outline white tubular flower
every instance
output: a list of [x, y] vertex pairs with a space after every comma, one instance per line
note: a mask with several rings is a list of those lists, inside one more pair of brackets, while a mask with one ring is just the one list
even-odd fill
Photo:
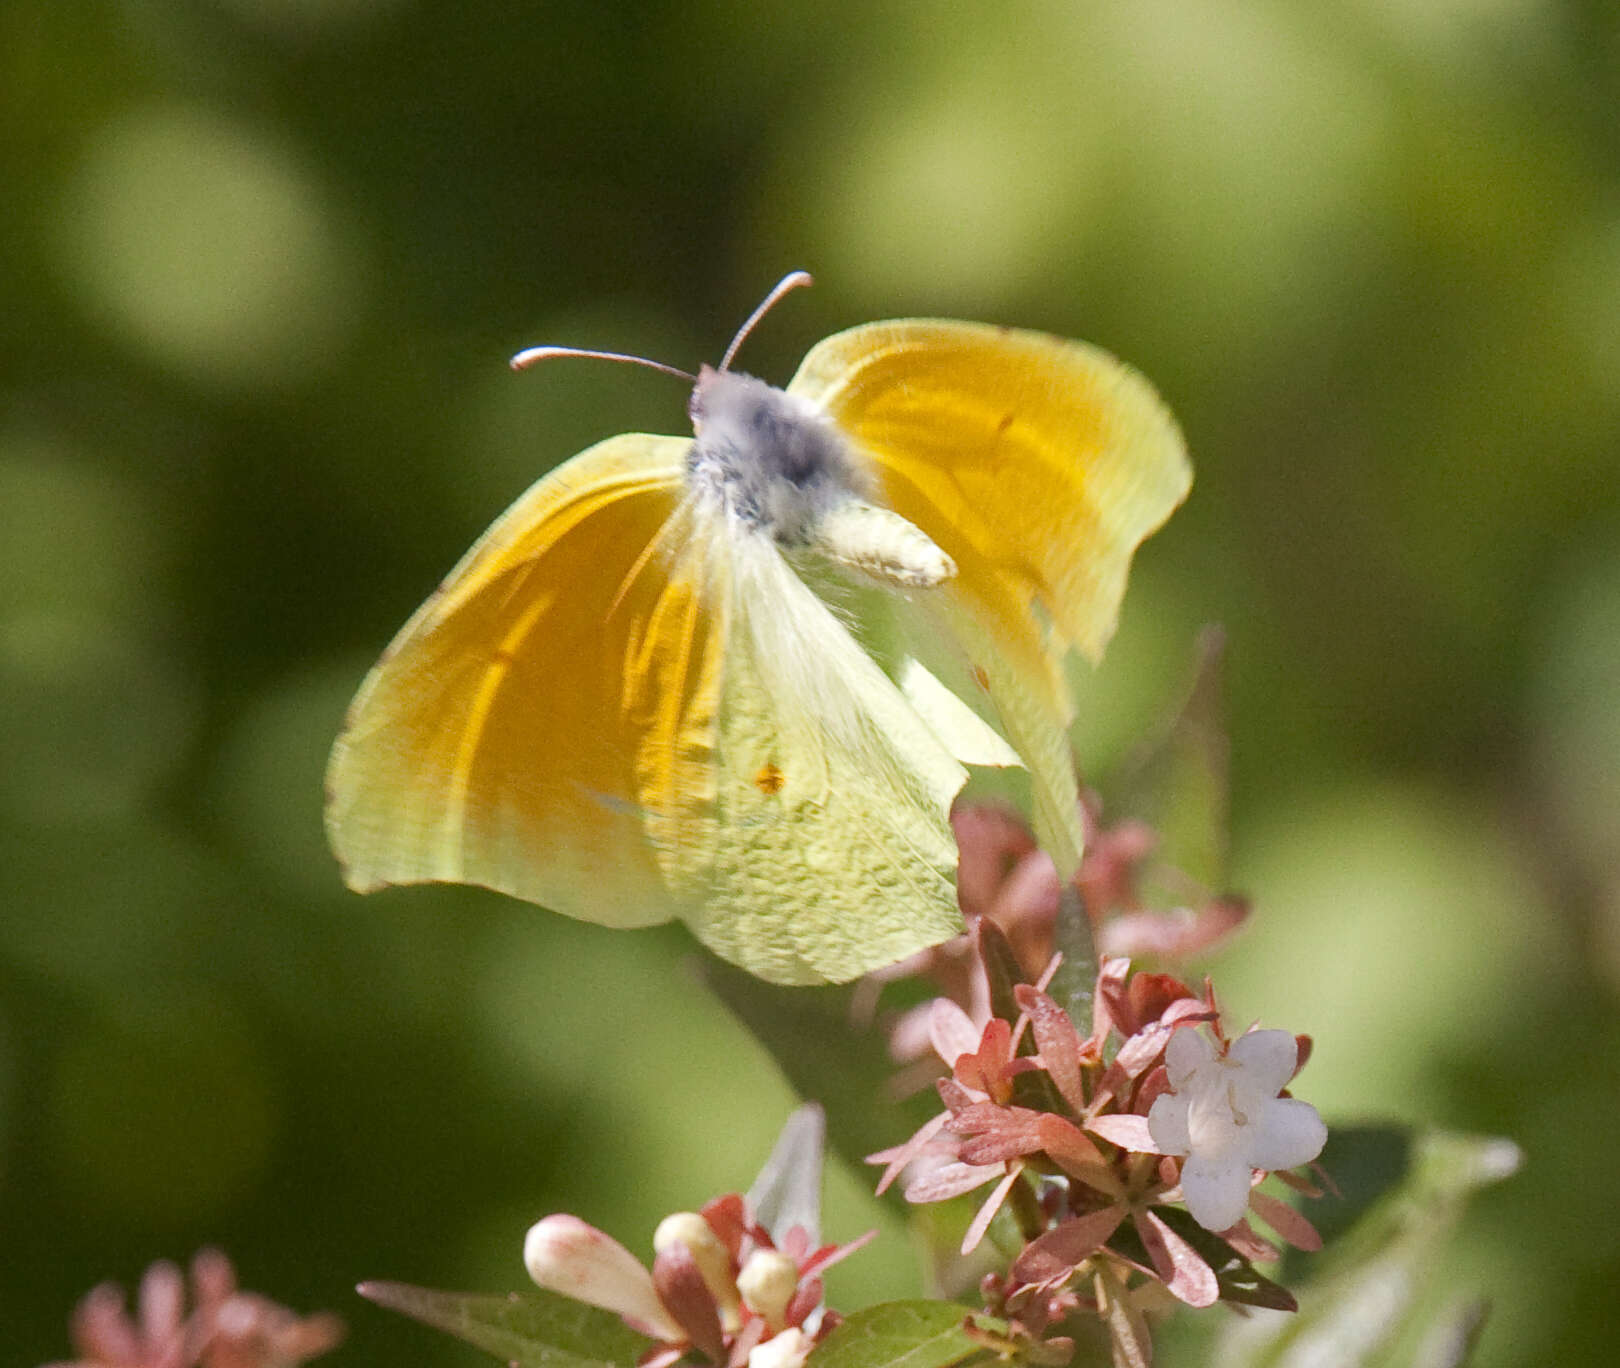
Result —
[[758, 1345], [748, 1355], [748, 1368], [801, 1368], [813, 1346], [812, 1338], [797, 1327], [790, 1327]]
[[1327, 1130], [1315, 1108], [1304, 1102], [1277, 1096], [1293, 1075], [1297, 1062], [1297, 1041], [1282, 1030], [1253, 1031], [1234, 1041], [1224, 1055], [1196, 1029], [1184, 1028], [1174, 1032], [1165, 1054], [1170, 1092], [1159, 1097], [1150, 1110], [1147, 1123], [1154, 1142], [1165, 1154], [1184, 1156], [1182, 1187], [1187, 1207], [1198, 1224], [1218, 1233], [1237, 1223], [1247, 1206], [1252, 1170], [1290, 1169], [1316, 1158], [1325, 1143]]
[[523, 1260], [532, 1279], [540, 1287], [616, 1313], [640, 1331], [662, 1341], [682, 1342], [687, 1335], [660, 1303], [650, 1272], [625, 1248], [609, 1236], [572, 1215], [558, 1214], [541, 1219], [526, 1233]]

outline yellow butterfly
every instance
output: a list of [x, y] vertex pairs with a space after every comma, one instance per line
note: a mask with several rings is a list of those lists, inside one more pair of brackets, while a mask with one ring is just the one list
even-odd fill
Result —
[[[728, 368], [738, 344], [777, 297], [810, 278], [791, 273], [740, 330], [718, 369], [703, 368], [690, 399], [695, 438], [626, 434], [598, 443], [539, 480], [487, 531], [400, 632], [361, 686], [328, 765], [327, 833], [352, 889], [434, 880], [481, 884], [591, 922], [626, 928], [681, 918], [718, 954], [776, 983], [842, 982], [959, 932], [949, 810], [973, 763], [1024, 763], [1031, 772], [1038, 836], [1066, 871], [1078, 864], [1081, 840], [1067, 730], [1073, 714], [1063, 664], [1072, 647], [1096, 658], [1113, 629], [1133, 549], [1183, 500], [1192, 476], [1177, 426], [1147, 382], [1101, 350], [1046, 335], [964, 322], [907, 320], [861, 325], [816, 344], [785, 391]], [[909, 627], [904, 647], [878, 663], [872, 605]], [[552, 355], [612, 355], [541, 347], [514, 357], [515, 367]]]

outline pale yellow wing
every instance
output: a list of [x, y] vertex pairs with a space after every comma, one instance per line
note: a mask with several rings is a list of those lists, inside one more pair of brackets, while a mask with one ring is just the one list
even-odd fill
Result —
[[686, 910], [664, 871], [648, 812], [682, 811], [713, 798], [716, 705], [724, 625], [704, 612], [703, 591], [660, 540], [679, 502], [688, 439], [627, 434], [596, 445], [537, 482], [492, 526], [401, 631], [362, 685], [329, 761], [327, 831], [350, 886], [362, 891], [393, 883], [448, 881], [482, 884], [579, 918], [624, 928], [666, 921]]
[[825, 604], [804, 584], [767, 536], [724, 530], [724, 515], [690, 510], [686, 545], [707, 548], [711, 611], [728, 624], [719, 718], [714, 802], [691, 808], [661, 841], [693, 910], [685, 915], [699, 937], [718, 953], [770, 981], [801, 984], [845, 981], [961, 932], [954, 886], [956, 851], [947, 813], [967, 774]]
[[1000, 724], [1035, 776], [1038, 836], [1064, 870], [1077, 865], [1081, 840], [1067, 730], [1073, 712], [1063, 662], [1071, 647], [1097, 659], [1114, 628], [1132, 553], [1185, 497], [1192, 475], [1179, 430], [1151, 386], [1139, 375], [1097, 348], [1037, 333], [950, 321], [908, 320], [861, 326], [826, 339], [811, 350], [788, 389], [822, 406], [869, 459], [884, 503], [927, 533], [957, 563], [957, 577], [917, 600], [943, 617], [965, 653], [968, 674], [986, 693]]

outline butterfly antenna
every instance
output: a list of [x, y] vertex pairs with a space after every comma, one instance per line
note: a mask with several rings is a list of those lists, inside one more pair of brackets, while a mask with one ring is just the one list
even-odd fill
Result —
[[521, 351], [511, 358], [510, 365], [513, 370], [522, 370], [545, 360], [565, 357], [598, 359], [637, 365], [666, 373], [696, 384], [697, 378], [689, 373], [669, 365], [638, 356], [604, 351], [558, 346], [536, 346]]
[[797, 270], [787, 274], [778, 282], [739, 329], [726, 350], [718, 368], [722, 372], [728, 370], [731, 362], [743, 342], [759, 322], [780, 298], [794, 289], [813, 284], [813, 280], [809, 273], [802, 270]]

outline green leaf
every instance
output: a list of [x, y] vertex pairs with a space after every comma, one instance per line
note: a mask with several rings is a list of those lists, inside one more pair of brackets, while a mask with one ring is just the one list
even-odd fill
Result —
[[358, 1292], [367, 1299], [449, 1333], [520, 1368], [629, 1368], [650, 1343], [611, 1313], [541, 1289], [505, 1295], [461, 1293], [422, 1288], [396, 1282], [376, 1281], [360, 1284]]
[[[1458, 1288], [1445, 1286], [1445, 1247], [1473, 1194], [1512, 1173], [1521, 1158], [1515, 1146], [1504, 1140], [1435, 1133], [1420, 1135], [1401, 1148], [1388, 1143], [1388, 1134], [1351, 1132], [1348, 1153], [1364, 1162], [1361, 1170], [1350, 1165], [1345, 1177], [1369, 1190], [1383, 1182], [1388, 1161], [1404, 1150], [1406, 1167], [1346, 1235], [1313, 1260], [1316, 1275], [1299, 1292], [1300, 1313], [1293, 1317], [1254, 1321], [1229, 1329], [1211, 1358], [1232, 1368], [1270, 1368], [1295, 1361], [1302, 1354], [1349, 1368], [1390, 1368], [1415, 1362], [1455, 1365], [1465, 1362], [1484, 1311], [1478, 1303], [1457, 1303]], [[1339, 1182], [1339, 1161], [1331, 1142], [1320, 1163]], [[1307, 1209], [1314, 1220], [1320, 1204], [1313, 1201]]]
[[1098, 961], [1090, 914], [1077, 888], [1070, 882], [1060, 888], [1058, 909], [1054, 932], [1054, 945], [1063, 954], [1063, 958], [1046, 991], [1071, 1017], [1083, 1031], [1089, 1030], [1098, 971]]
[[[986, 1352], [985, 1347], [962, 1330], [969, 1310], [960, 1304], [940, 1301], [913, 1300], [879, 1304], [851, 1315], [812, 1352], [806, 1368], [940, 1368]], [[974, 1317], [998, 1334], [1004, 1327], [984, 1317]]]
[[[1385, 1125], [1331, 1126], [1326, 1147], [1316, 1162], [1332, 1179], [1333, 1189], [1301, 1207], [1331, 1249], [1380, 1201], [1407, 1180], [1412, 1172], [1414, 1136], [1408, 1128]], [[1299, 1280], [1321, 1266], [1321, 1258], [1290, 1250], [1284, 1269], [1289, 1282]]]

